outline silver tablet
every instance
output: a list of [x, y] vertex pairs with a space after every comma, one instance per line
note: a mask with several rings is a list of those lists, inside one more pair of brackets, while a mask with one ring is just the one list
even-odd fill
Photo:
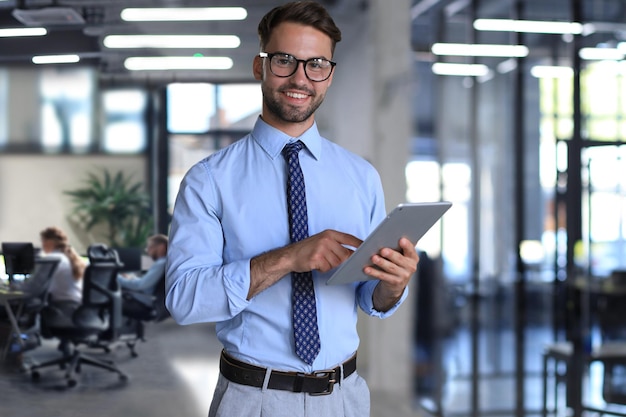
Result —
[[338, 284], [345, 284], [357, 281], [364, 281], [374, 279], [363, 272], [364, 267], [371, 264], [371, 257], [384, 247], [397, 248], [400, 237], [406, 237], [415, 244], [441, 217], [451, 206], [451, 202], [433, 202], [431, 203], [415, 203], [401, 204], [392, 210], [346, 261], [344, 261], [327, 281], [327, 285]]

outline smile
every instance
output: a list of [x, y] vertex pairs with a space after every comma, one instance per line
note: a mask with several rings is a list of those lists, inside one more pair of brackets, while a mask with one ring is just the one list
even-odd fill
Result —
[[304, 99], [308, 97], [308, 95], [302, 93], [286, 92], [285, 93], [286, 96], [297, 99]]

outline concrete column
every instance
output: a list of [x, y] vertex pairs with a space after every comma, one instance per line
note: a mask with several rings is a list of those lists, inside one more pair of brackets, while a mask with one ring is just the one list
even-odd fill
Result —
[[[410, 89], [411, 85], [410, 6], [409, 0], [395, 0], [391, 8], [390, 1], [372, 0], [370, 4], [370, 45], [375, 53], [371, 56], [372, 84], [374, 103], [372, 115], [374, 138], [373, 163], [381, 172], [388, 210], [406, 200], [406, 186], [405, 167], [408, 161], [411, 132], [411, 114]], [[415, 294], [411, 294], [407, 301], [395, 315], [385, 320], [360, 320], [367, 330], [363, 335], [363, 341], [368, 347], [368, 383], [372, 391], [372, 415], [389, 415], [400, 416], [409, 414], [411, 409], [413, 364], [412, 357], [413, 312], [412, 301]]]
[[412, 121], [410, 94], [412, 85], [412, 56], [410, 42], [410, 0], [394, 0], [393, 5], [384, 0], [369, 0], [364, 8], [350, 11], [351, 23], [341, 27], [343, 39], [337, 46], [334, 59], [338, 63], [333, 76], [333, 81], [325, 101], [316, 114], [317, 123], [323, 135], [371, 161], [381, 175], [387, 202], [387, 208], [391, 209], [406, 199], [406, 182], [404, 170], [408, 160]]
[[[344, 40], [337, 47], [335, 59], [338, 63], [331, 88], [324, 104], [318, 111], [317, 121], [323, 135], [369, 160], [378, 170], [381, 176], [388, 210], [405, 200], [406, 188], [405, 169], [409, 156], [412, 120], [410, 95], [412, 83], [412, 57], [410, 43], [410, 0], [370, 0], [367, 7], [352, 13], [352, 25], [341, 28]], [[359, 372], [366, 377], [372, 393], [372, 417], [395, 416], [416, 416], [412, 406], [412, 369], [413, 300], [416, 294], [412, 293], [404, 304], [391, 318], [380, 320], [362, 316], [359, 320], [359, 333], [361, 337], [359, 352]]]

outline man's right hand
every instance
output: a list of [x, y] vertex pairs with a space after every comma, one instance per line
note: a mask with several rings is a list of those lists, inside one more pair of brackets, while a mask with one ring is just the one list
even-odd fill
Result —
[[309, 237], [287, 247], [293, 252], [291, 256], [293, 265], [289, 272], [293, 271], [298, 272], [303, 272], [315, 270], [326, 272], [338, 266], [350, 256], [354, 250], [350, 248], [357, 248], [363, 241], [351, 235], [333, 230], [325, 230], [325, 231]]
[[315, 270], [326, 272], [338, 266], [353, 253], [353, 248], [360, 246], [362, 240], [352, 235], [333, 230], [327, 230], [287, 246], [264, 253], [252, 259], [250, 265], [250, 287], [247, 300], [272, 285], [284, 276], [292, 272], [303, 272]]

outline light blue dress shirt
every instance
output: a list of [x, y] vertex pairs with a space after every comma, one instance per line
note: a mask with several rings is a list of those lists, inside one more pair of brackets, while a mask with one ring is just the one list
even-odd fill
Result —
[[121, 275], [118, 275], [118, 281], [122, 289], [130, 290], [132, 291], [131, 295], [138, 301], [148, 306], [152, 306], [155, 287], [165, 272], [166, 258], [162, 257], [154, 261], [150, 268], [141, 277], [127, 278]]
[[291, 280], [289, 274], [250, 300], [246, 300], [250, 283], [250, 260], [255, 256], [290, 243], [286, 196], [286, 164], [280, 151], [287, 142], [300, 139], [307, 147], [300, 152], [300, 160], [305, 180], [310, 236], [331, 228], [364, 239], [386, 215], [381, 179], [373, 166], [362, 158], [321, 137], [315, 124], [299, 138], [292, 138], [267, 124], [259, 117], [251, 134], [194, 165], [182, 179], [173, 214], [166, 272], [166, 304], [174, 319], [181, 324], [216, 322], [217, 336], [229, 353], [242, 361], [275, 369], [308, 372], [331, 368], [346, 360], [357, 350], [359, 339], [356, 328], [358, 306], [369, 315], [383, 317], [390, 315], [407, 296], [406, 290], [398, 304], [384, 314], [373, 309], [372, 295], [378, 280], [337, 286], [325, 284], [333, 271], [322, 273], [313, 270], [321, 345], [321, 350], [311, 367], [295, 355], [292, 325]]

